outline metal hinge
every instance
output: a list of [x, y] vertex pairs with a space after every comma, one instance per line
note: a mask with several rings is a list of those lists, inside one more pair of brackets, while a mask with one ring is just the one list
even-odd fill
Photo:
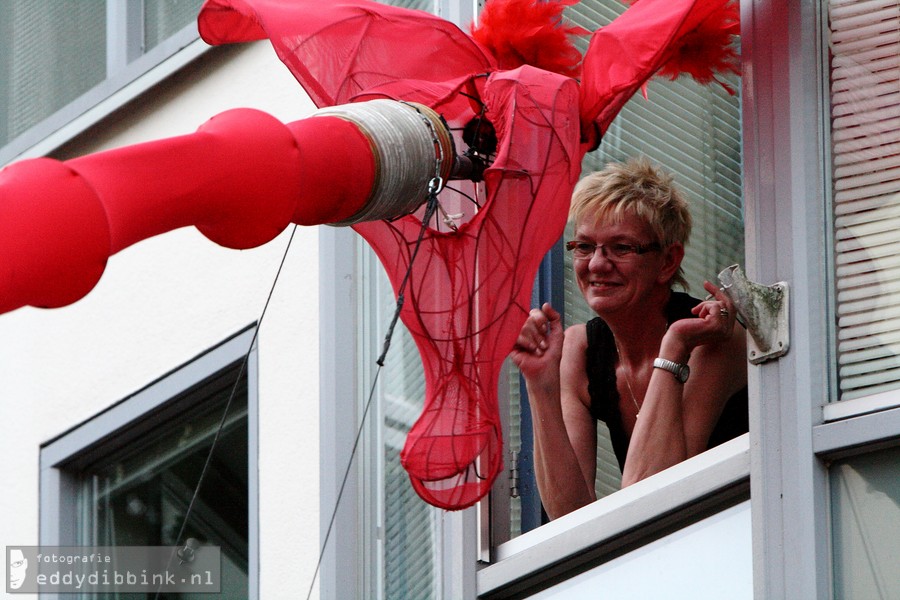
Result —
[[511, 465], [509, 471], [510, 497], [514, 498], [519, 498], [519, 471], [518, 462], [519, 452], [515, 450], [510, 451], [511, 459]]

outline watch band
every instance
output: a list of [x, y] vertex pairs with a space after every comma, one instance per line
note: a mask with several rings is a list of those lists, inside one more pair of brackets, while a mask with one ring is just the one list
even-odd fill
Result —
[[684, 383], [688, 380], [690, 373], [689, 365], [677, 363], [663, 358], [656, 358], [653, 364], [654, 368], [657, 368], [668, 371], [673, 374], [677, 381]]

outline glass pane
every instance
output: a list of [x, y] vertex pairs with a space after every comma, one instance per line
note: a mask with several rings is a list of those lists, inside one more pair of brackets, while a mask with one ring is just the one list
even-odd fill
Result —
[[834, 462], [830, 469], [834, 596], [843, 600], [867, 600], [877, 598], [900, 598], [900, 580], [897, 576], [897, 557], [900, 552], [900, 448], [892, 448]]
[[405, 8], [422, 10], [434, 13], [434, 0], [375, 0], [381, 3]]
[[900, 53], [900, 16], [889, 10], [877, 10], [867, 3], [832, 2], [829, 9], [830, 43], [832, 174], [833, 220], [839, 384], [841, 401], [864, 397], [872, 404], [893, 405], [900, 403], [900, 240], [896, 232], [900, 221], [900, 155], [897, 150], [900, 133], [900, 121], [896, 118], [900, 104], [900, 88], [897, 84], [896, 58]]
[[[368, 417], [375, 424], [370, 428], [372, 456], [381, 457], [381, 463], [369, 463], [366, 476], [370, 481], [362, 487], [382, 490], [369, 508], [377, 522], [365, 526], [370, 535], [378, 531], [381, 535], [373, 546], [379, 554], [375, 565], [363, 565], [364, 572], [368, 572], [369, 585], [380, 598], [439, 598], [439, 564], [437, 549], [441, 544], [440, 529], [442, 512], [426, 503], [416, 494], [400, 461], [400, 455], [408, 432], [424, 407], [425, 385], [423, 368], [416, 344], [402, 323], [398, 320], [384, 366], [379, 375], [376, 393]], [[369, 248], [365, 247], [365, 268], [371, 284], [364, 296], [366, 322], [371, 324], [362, 358], [364, 369], [371, 369], [362, 381], [364, 399], [374, 376], [375, 361], [382, 351], [385, 334], [397, 304], [383, 268]]]
[[[715, 84], [702, 87], [686, 76], [675, 81], [651, 80], [647, 87], [647, 100], [639, 93], [627, 103], [612, 124], [597, 150], [587, 155], [582, 165], [583, 173], [594, 172], [610, 162], [619, 162], [642, 155], [672, 174], [690, 204], [694, 224], [690, 242], [682, 264], [692, 295], [703, 297], [706, 293], [702, 286], [704, 279], [717, 283], [717, 274], [730, 264], [743, 263], [744, 239], [742, 194], [740, 97]], [[608, 432], [603, 423], [598, 423], [598, 468], [595, 486], [598, 498], [620, 489], [621, 474], [610, 444]], [[573, 21], [591, 30], [608, 23], [627, 8], [618, 0], [584, 0], [566, 13]], [[585, 323], [596, 315], [587, 307], [577, 286], [571, 260], [567, 255], [565, 267], [565, 311], [566, 325]], [[735, 93], [740, 91], [740, 79], [732, 76], [722, 78]], [[569, 240], [573, 234], [570, 225], [564, 236]]]
[[[105, 456], [81, 472], [81, 491], [79, 495], [79, 545], [158, 546], [173, 546], [193, 537], [202, 544], [220, 545], [222, 554], [222, 598], [246, 599], [248, 586], [248, 434], [246, 376], [240, 384], [184, 531], [179, 539], [179, 533], [221, 420], [225, 405], [231, 392], [230, 386], [179, 413], [179, 418], [159, 426], [122, 449]], [[145, 598], [144, 594], [125, 594], [118, 597]], [[165, 598], [188, 598], [186, 594], [161, 596]]]
[[204, 0], [144, 0], [144, 52], [147, 52], [169, 37], [195, 21]]
[[4, 145], [101, 82], [106, 76], [106, 0], [6, 0], [0, 4], [0, 146]]

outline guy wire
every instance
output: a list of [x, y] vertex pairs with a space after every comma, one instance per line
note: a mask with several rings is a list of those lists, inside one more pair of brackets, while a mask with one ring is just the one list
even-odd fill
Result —
[[[229, 410], [236, 394], [240, 380], [245, 371], [256, 340], [283, 268], [298, 226], [295, 224], [292, 230], [271, 286], [265, 303], [258, 319], [251, 341], [242, 361], [236, 378], [223, 411], [221, 419], [200, 474], [191, 499], [185, 512], [179, 532], [176, 538], [176, 550], [181, 544], [181, 539], [186, 529], [188, 521], [208, 470], [216, 447], [225, 425]], [[157, 588], [154, 600], [158, 600], [161, 586]], [[175, 554], [174, 550], [169, 560], [170, 564]]]
[[404, 302], [404, 291], [412, 270], [413, 265], [431, 218], [434, 214], [437, 206], [437, 192], [433, 191], [429, 196], [423, 217], [421, 228], [402, 282], [398, 289], [398, 296], [395, 311], [385, 337], [382, 353], [376, 361], [377, 367], [352, 448], [329, 522], [306, 598], [310, 598], [315, 585], [340, 504], [364, 428], [366, 420], [374, 395], [379, 375], [389, 349], [394, 329]]

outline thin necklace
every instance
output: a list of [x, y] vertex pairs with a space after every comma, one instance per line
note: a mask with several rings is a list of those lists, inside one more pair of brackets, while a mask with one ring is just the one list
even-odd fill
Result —
[[623, 377], [636, 410], [635, 418], [639, 418], [640, 407], [636, 400], [632, 387], [629, 380], [629, 375], [625, 368], [623, 357], [618, 345], [617, 340], [613, 337], [619, 360], [623, 368]]

